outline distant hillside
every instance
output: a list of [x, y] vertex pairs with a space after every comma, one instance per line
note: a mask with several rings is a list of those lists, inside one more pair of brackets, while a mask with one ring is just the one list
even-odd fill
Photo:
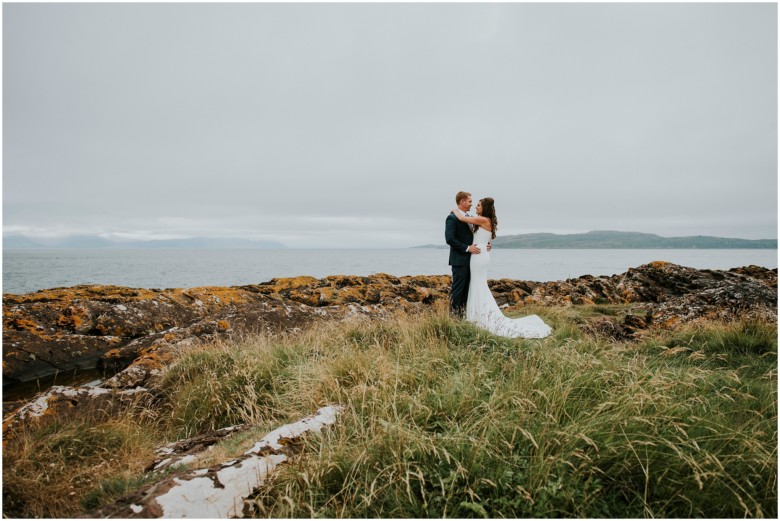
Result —
[[[494, 241], [494, 248], [518, 249], [522, 248], [535, 249], [777, 249], [777, 239], [766, 239], [754, 240], [705, 236], [675, 237], [663, 237], [658, 235], [638, 232], [604, 231], [592, 231], [587, 233], [573, 234], [537, 233], [516, 235], [500, 236]], [[427, 245], [422, 247], [446, 248], [446, 245]]]
[[61, 238], [44, 240], [35, 240], [19, 234], [3, 236], [3, 249], [41, 249], [45, 248], [58, 249], [85, 248], [149, 249], [283, 249], [287, 248], [284, 244], [273, 241], [259, 241], [236, 238], [197, 238], [124, 242], [113, 241], [97, 236], [70, 236]]
[[3, 235], [3, 248], [8, 249], [32, 249], [55, 248], [95, 248], [116, 247], [116, 243], [104, 238], [97, 236], [79, 235], [75, 235], [59, 238], [33, 239], [20, 234]]
[[122, 244], [114, 247], [141, 249], [158, 249], [162, 248], [179, 249], [283, 249], [287, 247], [284, 244], [273, 241], [259, 241], [231, 238], [191, 238], [189, 239], [159, 240], [142, 241]]
[[3, 236], [3, 249], [27, 249], [46, 248], [41, 244], [36, 242], [24, 236], [18, 235], [11, 236]]

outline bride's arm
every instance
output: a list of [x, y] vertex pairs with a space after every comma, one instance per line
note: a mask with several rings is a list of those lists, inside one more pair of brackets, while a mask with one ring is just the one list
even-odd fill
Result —
[[456, 218], [463, 222], [472, 224], [481, 225], [490, 223], [490, 220], [486, 217], [479, 216], [467, 217], [463, 215], [457, 210], [453, 210], [451, 213], [455, 215]]

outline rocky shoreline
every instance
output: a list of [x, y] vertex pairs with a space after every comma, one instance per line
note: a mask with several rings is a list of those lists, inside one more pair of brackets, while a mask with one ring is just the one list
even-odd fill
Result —
[[[258, 332], [293, 331], [325, 320], [340, 320], [353, 316], [383, 317], [396, 310], [416, 312], [447, 301], [450, 276], [395, 276], [378, 274], [365, 277], [347, 276], [280, 278], [256, 285], [178, 289], [138, 289], [114, 286], [80, 286], [45, 290], [23, 295], [3, 295], [3, 367], [4, 389], [77, 370], [98, 370], [116, 375], [100, 384], [100, 388], [120, 390], [143, 386], [163, 369], [177, 348], [197, 342], [224, 339]], [[631, 311], [606, 323], [602, 320], [588, 325], [590, 330], [625, 339], [652, 328], [670, 328], [680, 323], [703, 318], [728, 319], [748, 315], [777, 320], [777, 270], [751, 266], [727, 270], [699, 270], [664, 262], [653, 262], [614, 276], [584, 276], [563, 281], [541, 282], [504, 279], [488, 282], [499, 305], [507, 312], [520, 311], [527, 305], [564, 306], [583, 304], [631, 304]], [[5, 413], [19, 404], [4, 403]]]
[[[381, 320], [401, 310], [412, 314], [447, 304], [450, 276], [394, 276], [379, 274], [367, 277], [349, 276], [283, 278], [249, 286], [159, 290], [104, 286], [81, 286], [45, 290], [23, 295], [5, 294], [3, 300], [4, 447], [31, 420], [43, 416], [95, 414], [111, 416], [130, 407], [153, 407], [161, 377], [182, 348], [198, 343], [235, 338], [254, 333], [293, 331], [327, 321], [364, 317]], [[729, 321], [747, 318], [777, 321], [777, 270], [751, 266], [727, 270], [699, 270], [663, 262], [653, 262], [614, 276], [588, 276], [546, 283], [503, 279], [488, 282], [500, 306], [507, 312], [521, 312], [526, 307], [563, 307], [575, 305], [612, 306], [618, 313], [597, 315], [578, 324], [584, 331], [597, 336], [622, 340], [640, 339], [655, 329], [670, 329], [700, 319]], [[246, 492], [225, 488], [225, 476], [262, 467], [269, 471], [268, 457], [278, 463], [296, 454], [263, 448], [210, 469], [200, 469], [163, 481], [94, 514], [98, 517], [158, 517], [164, 514], [167, 497], [188, 491], [180, 483], [213, 484], [214, 497], [231, 505]], [[31, 399], [9, 401], [5, 391], [51, 375], [80, 369], [109, 371], [113, 377], [84, 386], [55, 385]], [[189, 440], [180, 440], [163, 452], [172, 462], [190, 456], [194, 447], [201, 450], [244, 425]], [[226, 510], [231, 515], [240, 515], [239, 511]]]

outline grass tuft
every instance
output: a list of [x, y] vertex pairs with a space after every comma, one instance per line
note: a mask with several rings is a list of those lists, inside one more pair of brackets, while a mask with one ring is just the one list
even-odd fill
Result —
[[153, 459], [153, 447], [149, 441], [147, 428], [126, 417], [112, 420], [89, 418], [42, 421], [8, 441], [3, 457], [3, 514], [8, 517], [30, 517], [43, 518], [74, 517], [83, 511], [79, 501], [103, 481], [118, 476], [130, 477], [140, 475], [145, 465]]

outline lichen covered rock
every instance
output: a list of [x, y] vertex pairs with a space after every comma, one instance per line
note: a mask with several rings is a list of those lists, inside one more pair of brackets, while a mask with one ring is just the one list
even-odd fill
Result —
[[[80, 286], [51, 289], [23, 295], [3, 295], [3, 385], [25, 382], [76, 369], [100, 369], [119, 374], [102, 385], [109, 389], [125, 389], [146, 385], [168, 364], [177, 348], [195, 343], [244, 334], [272, 331], [293, 331], [322, 320], [340, 320], [357, 315], [381, 317], [398, 308], [410, 312], [425, 309], [438, 302], [447, 302], [451, 280], [449, 276], [394, 276], [380, 273], [368, 276], [337, 275], [318, 279], [307, 276], [275, 279], [261, 284], [232, 287], [206, 287], [186, 289], [139, 289], [110, 286]], [[660, 261], [647, 264], [613, 276], [586, 276], [561, 281], [541, 282], [504, 279], [488, 281], [499, 306], [512, 313], [528, 305], [559, 306], [606, 303], [639, 305], [641, 317], [622, 329], [621, 336], [648, 327], [673, 327], [675, 323], [708, 317], [728, 319], [747, 313], [771, 319], [777, 319], [777, 270], [751, 266], [727, 270], [698, 270]]]

